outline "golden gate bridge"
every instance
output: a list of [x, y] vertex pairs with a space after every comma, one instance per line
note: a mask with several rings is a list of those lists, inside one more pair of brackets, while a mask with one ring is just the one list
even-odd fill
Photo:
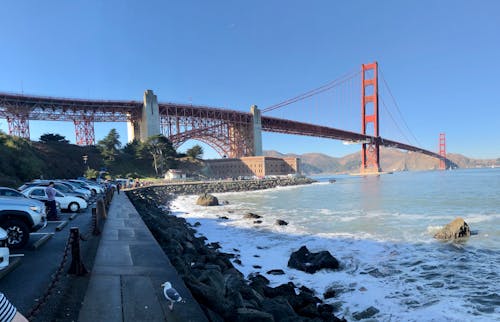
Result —
[[[75, 127], [76, 141], [78, 145], [95, 145], [94, 122], [128, 122], [129, 142], [133, 139], [144, 139], [151, 135], [162, 134], [169, 138], [176, 148], [188, 140], [195, 139], [206, 143], [217, 151], [220, 155], [235, 158], [262, 154], [261, 131], [326, 138], [361, 144], [361, 173], [377, 173], [381, 171], [380, 162], [380, 147], [383, 146], [421, 153], [439, 159], [439, 168], [444, 169], [451, 163], [446, 157], [446, 145], [444, 132], [440, 134], [438, 153], [420, 147], [415, 137], [411, 134], [417, 143], [411, 144], [385, 138], [380, 135], [380, 106], [386, 107], [385, 101], [379, 96], [379, 65], [375, 62], [370, 64], [363, 64], [361, 70], [347, 74], [338, 79], [312, 90], [260, 110], [253, 106], [250, 113], [221, 108], [174, 103], [158, 103], [156, 96], [150, 91], [146, 91], [143, 102], [135, 101], [71, 99], [6, 93], [0, 93], [0, 117], [7, 120], [10, 135], [29, 139], [29, 121], [33, 120], [74, 122]], [[331, 120], [322, 110], [313, 106], [324, 105], [330, 111], [336, 106], [345, 107], [354, 106], [343, 110], [358, 111], [361, 104], [361, 130], [347, 129], [341, 123], [334, 127], [324, 124]], [[287, 116], [296, 115], [300, 121], [280, 117], [266, 116], [281, 111], [286, 111]], [[318, 104], [318, 97], [331, 95], [326, 104]], [[403, 135], [409, 141], [394, 119], [393, 115], [387, 110], [389, 116]], [[384, 78], [383, 82], [394, 102], [394, 98]], [[311, 123], [315, 112], [318, 119]], [[356, 102], [359, 96], [361, 92], [361, 100]], [[341, 119], [337, 114], [333, 119]], [[395, 104], [399, 113], [399, 107]]]

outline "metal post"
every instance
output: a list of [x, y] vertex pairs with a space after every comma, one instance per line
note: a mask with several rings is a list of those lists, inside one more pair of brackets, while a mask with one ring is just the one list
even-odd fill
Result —
[[71, 250], [72, 258], [69, 270], [68, 271], [69, 274], [73, 274], [79, 276], [85, 276], [88, 272], [83, 263], [81, 259], [80, 246], [79, 242], [80, 240], [79, 227], [73, 227], [70, 229], [71, 241]]

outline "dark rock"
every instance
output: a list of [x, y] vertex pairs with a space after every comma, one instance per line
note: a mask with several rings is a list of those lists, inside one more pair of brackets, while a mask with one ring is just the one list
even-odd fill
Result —
[[332, 298], [336, 296], [336, 290], [331, 287], [330, 287], [324, 292], [323, 296], [325, 300], [326, 299]]
[[262, 303], [262, 310], [269, 313], [273, 315], [274, 319], [278, 322], [285, 321], [293, 321], [293, 318], [297, 319], [296, 313], [286, 299], [281, 297], [278, 297], [273, 299], [265, 299]]
[[294, 268], [308, 273], [314, 273], [319, 270], [326, 268], [333, 269], [338, 269], [339, 265], [338, 261], [327, 251], [323, 251], [316, 253], [310, 253], [306, 246], [302, 246], [298, 251], [292, 253], [288, 262], [288, 267]]
[[199, 222], [195, 222], [193, 226], [196, 227], [202, 226], [201, 225], [201, 223]]
[[220, 249], [221, 247], [219, 242], [211, 242], [213, 243], [208, 244], [209, 247], [213, 249]]
[[252, 267], [256, 269], [260, 269], [263, 267], [259, 265], [253, 265]]
[[267, 274], [272, 275], [283, 275], [286, 273], [283, 270], [279, 269], [274, 269], [267, 271]]
[[270, 282], [266, 277], [257, 273], [253, 273], [249, 275], [248, 278], [252, 283], [264, 285], [268, 285]]
[[272, 298], [279, 296], [281, 296], [286, 298], [295, 297], [296, 295], [295, 290], [295, 286], [292, 282], [288, 282], [290, 283], [280, 285], [274, 288], [265, 288], [264, 291], [265, 296]]
[[275, 225], [281, 225], [279, 226], [288, 225], [288, 222], [287, 222], [283, 220], [279, 219], [275, 221]]
[[214, 196], [206, 193], [204, 194], [199, 196], [196, 203], [197, 205], [206, 206], [214, 206], [219, 205], [218, 199]]
[[253, 257], [258, 258], [260, 258], [260, 255], [253, 255]]
[[225, 200], [221, 203], [224, 205], [228, 205], [229, 203], [229, 201]]
[[233, 261], [235, 264], [242, 265], [242, 261], [240, 259], [236, 259]]
[[274, 322], [274, 319], [272, 314], [265, 312], [253, 309], [247, 308], [237, 308], [235, 316], [235, 320], [233, 321], [240, 322], [257, 322], [255, 321], [264, 322]]
[[224, 319], [218, 314], [211, 310], [207, 307], [202, 305], [202, 309], [203, 309], [209, 321], [214, 322], [224, 322]]
[[434, 238], [444, 240], [446, 240], [470, 237], [471, 233], [470, 229], [468, 225], [463, 218], [459, 217], [454, 220], [448, 224], [434, 235]]
[[360, 320], [369, 318], [379, 313], [379, 310], [372, 306], [370, 306], [370, 307], [363, 311], [353, 313], [353, 317], [357, 320]]
[[302, 307], [297, 309], [296, 311], [299, 315], [311, 318], [315, 318], [320, 316], [320, 313], [318, 312], [316, 304], [312, 303], [310, 303]]
[[264, 221], [260, 220], [257, 220], [252, 222], [255, 224], [260, 224]]
[[257, 214], [252, 213], [248, 213], [244, 215], [243, 218], [246, 219], [258, 219], [263, 217]]
[[313, 295], [315, 294], [314, 290], [311, 289], [305, 286], [302, 286], [298, 289], [302, 292], [307, 293]]

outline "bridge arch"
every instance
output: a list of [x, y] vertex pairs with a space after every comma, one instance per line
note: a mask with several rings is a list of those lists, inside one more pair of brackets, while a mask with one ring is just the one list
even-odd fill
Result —
[[220, 157], [229, 156], [229, 147], [225, 146], [223, 141], [210, 136], [199, 136], [195, 137], [185, 138], [181, 140], [173, 137], [169, 138], [173, 145], [176, 150], [182, 146], [185, 143], [191, 140], [199, 141], [207, 145], [218, 153]]

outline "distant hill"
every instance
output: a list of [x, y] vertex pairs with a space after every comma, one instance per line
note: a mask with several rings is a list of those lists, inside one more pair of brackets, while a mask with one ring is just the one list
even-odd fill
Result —
[[[333, 157], [319, 153], [308, 153], [300, 155], [294, 154], [283, 154], [277, 151], [272, 150], [270, 151], [264, 151], [264, 155], [275, 157], [296, 157], [301, 158], [302, 172], [309, 175], [314, 174], [339, 173], [350, 173], [359, 171], [361, 160], [360, 152], [347, 155], [343, 157]], [[381, 166], [384, 171], [415, 171], [435, 169], [439, 168], [439, 161], [423, 154], [381, 147]], [[448, 154], [448, 158], [455, 163], [460, 168], [475, 168], [496, 166], [500, 168], [500, 158], [496, 159], [472, 159], [459, 154]]]

